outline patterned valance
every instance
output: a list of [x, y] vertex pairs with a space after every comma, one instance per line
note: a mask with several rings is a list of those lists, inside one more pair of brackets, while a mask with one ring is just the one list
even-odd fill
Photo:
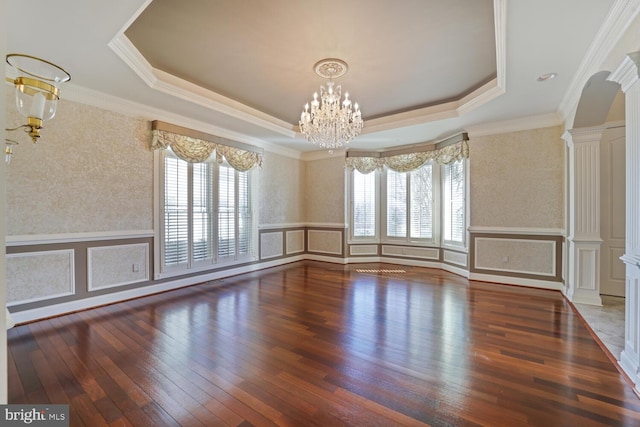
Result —
[[397, 172], [409, 172], [417, 169], [432, 160], [441, 164], [449, 164], [469, 157], [469, 150], [467, 134], [462, 134], [460, 141], [443, 147], [428, 151], [419, 151], [396, 154], [397, 150], [385, 152], [367, 153], [348, 152], [345, 161], [346, 167], [352, 170], [354, 169], [363, 174], [367, 174], [379, 169], [386, 167]]
[[242, 172], [246, 171], [257, 165], [261, 167], [263, 162], [263, 154], [261, 149], [234, 141], [158, 121], [153, 121], [151, 149], [165, 149], [170, 147], [174, 154], [181, 159], [191, 163], [199, 163], [213, 160], [212, 156], [215, 150], [215, 160], [221, 164], [224, 158], [232, 168]]

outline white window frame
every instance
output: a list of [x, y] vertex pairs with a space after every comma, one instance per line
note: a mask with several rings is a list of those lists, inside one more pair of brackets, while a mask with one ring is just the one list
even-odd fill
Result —
[[[214, 167], [212, 191], [213, 207], [210, 233], [213, 239], [212, 259], [193, 261], [192, 256], [192, 222], [189, 226], [188, 247], [189, 256], [186, 264], [164, 266], [164, 199], [165, 195], [164, 188], [165, 173], [164, 168], [165, 156], [175, 156], [167, 150], [154, 151], [154, 160], [155, 164], [154, 173], [154, 224], [154, 278], [158, 279], [211, 270], [230, 265], [240, 264], [257, 260], [258, 244], [258, 229], [257, 225], [258, 213], [257, 187], [258, 181], [258, 171], [254, 170], [249, 172], [248, 186], [251, 216], [250, 225], [250, 252], [240, 256], [236, 255], [222, 258], [218, 258], [218, 187], [217, 172], [220, 168], [216, 162], [211, 163]], [[189, 187], [188, 204], [191, 211], [193, 196], [191, 186], [194, 177], [189, 173]], [[237, 197], [238, 190], [236, 185], [235, 192]], [[193, 167], [189, 166], [189, 171]]]
[[469, 240], [470, 202], [470, 176], [469, 159], [464, 159], [465, 212], [464, 225], [464, 242], [448, 241], [444, 239], [444, 193], [443, 188], [444, 182], [445, 166], [434, 162], [432, 172], [434, 205], [433, 220], [433, 234], [432, 239], [423, 239], [386, 237], [386, 170], [373, 172], [376, 176], [376, 236], [358, 237], [353, 235], [353, 171], [347, 169], [346, 187], [348, 206], [348, 214], [347, 223], [349, 227], [348, 244], [361, 244], [365, 243], [378, 244], [407, 244], [413, 246], [439, 247], [445, 249], [467, 252]]
[[469, 159], [463, 159], [464, 175], [464, 201], [465, 205], [464, 209], [463, 240], [462, 242], [449, 240], [445, 239], [445, 235], [444, 228], [446, 219], [444, 214], [445, 204], [445, 196], [444, 192], [446, 165], [441, 166], [441, 184], [442, 192], [441, 199], [442, 225], [441, 229], [442, 237], [442, 241], [441, 246], [444, 248], [448, 248], [456, 250], [468, 249], [468, 243], [469, 239], [468, 232], [470, 215], [470, 207], [469, 174]]
[[432, 238], [419, 238], [411, 237], [410, 232], [410, 216], [411, 208], [410, 204], [411, 184], [411, 179], [407, 175], [407, 185], [406, 189], [407, 193], [406, 205], [407, 219], [407, 228], [405, 237], [388, 236], [387, 223], [387, 181], [388, 169], [385, 168], [380, 177], [380, 184], [381, 197], [378, 205], [381, 213], [380, 224], [381, 222], [381, 242], [391, 244], [409, 243], [413, 246], [433, 246], [438, 244], [440, 231], [439, 221], [440, 215], [440, 170], [439, 165], [435, 162], [430, 162], [432, 169], [432, 204], [433, 208], [432, 215]]
[[346, 178], [347, 186], [348, 214], [347, 223], [349, 228], [348, 241], [349, 244], [364, 243], [380, 243], [380, 199], [381, 195], [380, 188], [380, 172], [377, 170], [370, 173], [374, 175], [375, 185], [375, 195], [376, 199], [375, 210], [375, 228], [374, 236], [354, 236], [354, 202], [353, 198], [354, 184], [354, 176], [355, 170], [346, 169], [347, 180]]

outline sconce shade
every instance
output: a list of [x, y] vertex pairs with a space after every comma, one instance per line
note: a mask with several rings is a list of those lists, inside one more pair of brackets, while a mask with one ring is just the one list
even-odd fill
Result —
[[27, 74], [16, 78], [14, 82], [16, 89], [16, 106], [19, 112], [26, 117], [34, 119], [33, 121], [47, 121], [54, 117], [59, 96], [59, 84], [70, 80], [70, 75], [62, 68], [52, 63], [33, 56], [21, 54], [9, 54], [6, 58], [7, 63], [17, 70], [21, 74]]
[[59, 91], [56, 87], [35, 79], [23, 77], [18, 77], [15, 81], [16, 93], [15, 91], [16, 106], [17, 110], [24, 116], [39, 119], [43, 121], [49, 120], [55, 116]]
[[[16, 128], [5, 128], [5, 131], [14, 131], [18, 129], [25, 129], [34, 143], [39, 140], [43, 122], [51, 119], [55, 116], [57, 104], [59, 97], [59, 85], [72, 79], [70, 74], [60, 67], [48, 61], [29, 55], [12, 53], [6, 56], [6, 62], [16, 70], [19, 75], [14, 80], [7, 78], [7, 80], [15, 85], [15, 93], [16, 105], [18, 112], [27, 118], [27, 123]], [[9, 162], [12, 152], [11, 140], [5, 140], [5, 162]]]
[[17, 54], [13, 53], [6, 56], [7, 63], [21, 73], [27, 74], [35, 79], [44, 80], [57, 87], [61, 83], [69, 81], [71, 78], [70, 74], [60, 67], [50, 62], [33, 56], [22, 54]]

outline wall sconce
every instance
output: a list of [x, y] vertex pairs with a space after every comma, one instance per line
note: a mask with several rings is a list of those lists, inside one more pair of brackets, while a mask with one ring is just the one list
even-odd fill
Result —
[[[6, 78], [7, 81], [15, 85], [15, 96], [17, 110], [27, 118], [27, 123], [15, 128], [5, 128], [5, 131], [14, 131], [21, 129], [28, 133], [34, 143], [38, 141], [43, 122], [49, 120], [54, 117], [59, 97], [59, 85], [72, 79], [70, 74], [60, 67], [43, 59], [23, 54], [8, 54], [5, 61], [17, 71], [18, 76], [14, 79]], [[18, 145], [16, 141], [5, 139], [5, 161], [9, 164], [14, 146]]]

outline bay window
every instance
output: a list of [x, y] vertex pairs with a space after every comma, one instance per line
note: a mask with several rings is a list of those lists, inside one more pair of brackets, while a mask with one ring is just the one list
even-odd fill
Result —
[[349, 244], [370, 243], [422, 246], [447, 246], [466, 249], [467, 209], [467, 166], [469, 151], [466, 134], [459, 134], [426, 151], [410, 151], [404, 149], [371, 153], [347, 152], [346, 164], [348, 173], [348, 197], [350, 208], [348, 221], [350, 230]]

